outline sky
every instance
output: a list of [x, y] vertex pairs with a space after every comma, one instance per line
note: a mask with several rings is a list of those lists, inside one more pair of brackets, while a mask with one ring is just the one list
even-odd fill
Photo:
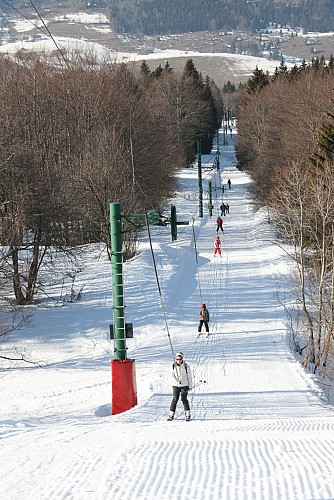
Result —
[[[1, 345], [2, 355], [24, 355], [39, 364], [0, 365], [0, 472], [1, 498], [8, 500], [222, 500], [328, 500], [334, 498], [334, 410], [325, 397], [324, 386], [311, 374], [306, 372], [291, 350], [286, 312], [293, 304], [290, 277], [293, 271], [284, 248], [278, 245], [265, 209], [256, 209], [249, 195], [250, 179], [247, 173], [237, 171], [234, 147], [236, 132], [234, 126], [226, 147], [220, 130], [220, 172], [211, 170], [214, 155], [203, 156], [204, 214], [199, 218], [197, 166], [180, 171], [178, 190], [172, 202], [176, 207], [178, 220], [190, 225], [178, 225], [178, 239], [172, 242], [169, 227], [150, 226], [152, 247], [159, 284], [158, 288], [147, 231], [142, 232], [137, 255], [123, 266], [126, 321], [133, 323], [134, 339], [127, 339], [127, 358], [134, 360], [136, 370], [137, 404], [126, 412], [111, 415], [112, 381], [110, 364], [114, 357], [114, 344], [109, 338], [109, 325], [112, 321], [112, 292], [111, 267], [103, 247], [93, 244], [84, 248], [76, 276], [50, 286], [47, 297], [25, 311], [31, 315], [26, 327], [9, 335]], [[180, 400], [174, 422], [167, 421], [172, 394], [171, 365], [177, 351], [182, 351], [197, 385], [189, 394], [192, 421], [186, 422]], [[230, 213], [223, 218], [222, 257], [214, 257], [215, 220], [222, 200], [230, 205]], [[204, 301], [211, 314], [209, 338], [197, 335], [199, 307]], [[207, 195], [209, 179], [213, 188], [213, 215], [209, 215]], [[71, 303], [71, 290], [81, 298]], [[232, 188], [227, 190], [228, 177]]]

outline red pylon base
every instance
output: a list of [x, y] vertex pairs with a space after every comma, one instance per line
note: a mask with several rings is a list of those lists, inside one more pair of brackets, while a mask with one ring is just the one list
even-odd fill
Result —
[[128, 359], [124, 360], [111, 360], [112, 382], [112, 413], [113, 415], [125, 412], [137, 404], [137, 389], [136, 384], [135, 361], [134, 359]]

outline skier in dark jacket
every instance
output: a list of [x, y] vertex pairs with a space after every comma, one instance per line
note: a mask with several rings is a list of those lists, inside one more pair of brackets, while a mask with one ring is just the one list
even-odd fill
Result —
[[226, 206], [223, 202], [222, 205], [220, 207], [221, 212], [221, 216], [225, 216], [226, 214]]
[[205, 328], [207, 335], [209, 332], [209, 326], [208, 324], [210, 320], [210, 317], [208, 309], [206, 308], [206, 304], [203, 303], [199, 312], [199, 320], [198, 333], [201, 333], [202, 327], [204, 323]]
[[219, 229], [223, 232], [224, 232], [223, 227], [223, 221], [221, 217], [219, 215], [216, 220], [216, 226], [217, 224], [216, 230], [218, 234]]

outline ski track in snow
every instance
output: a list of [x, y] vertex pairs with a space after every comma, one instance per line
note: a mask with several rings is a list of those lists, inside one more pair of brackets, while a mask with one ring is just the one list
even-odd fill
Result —
[[[157, 317], [160, 305], [153, 279], [140, 275], [134, 262], [124, 282], [131, 284], [133, 296], [146, 294], [142, 314], [137, 314], [139, 333], [131, 346], [132, 356], [137, 358], [137, 379], [152, 386], [150, 395], [144, 392], [136, 406], [124, 414], [110, 416], [110, 410], [103, 408], [105, 418], [96, 418], [99, 402], [110, 400], [110, 379], [98, 373], [78, 373], [76, 386], [65, 385], [62, 370], [53, 386], [35, 389], [39, 404], [26, 409], [11, 405], [11, 415], [1, 421], [0, 433], [1, 445], [0, 466], [1, 498], [8, 500], [167, 500], [171, 499], [202, 500], [328, 500], [334, 498], [334, 409], [324, 401], [317, 385], [294, 359], [287, 345], [284, 311], [278, 302], [277, 293], [286, 288], [285, 278], [275, 269], [275, 260], [280, 261], [282, 253], [266, 239], [262, 223], [256, 220], [250, 200], [245, 193], [247, 177], [233, 167], [234, 156], [233, 141], [220, 156], [225, 166], [221, 174], [225, 185], [228, 177], [232, 179], [232, 189], [224, 192], [224, 200], [230, 203], [230, 214], [225, 217], [221, 259], [213, 256], [216, 212], [221, 203], [221, 193], [216, 196], [213, 218], [196, 219], [194, 227], [199, 260], [197, 275], [193, 275], [195, 255], [190, 228], [180, 230], [177, 244], [166, 243], [166, 235], [153, 228], [157, 266], [169, 318], [174, 352], [182, 349], [193, 371], [195, 382], [206, 381], [189, 393], [193, 420], [185, 423], [181, 401], [178, 405], [175, 422], [165, 421], [172, 395], [167, 367], [171, 364], [167, 335], [162, 321]], [[182, 192], [175, 202], [184, 208], [179, 220], [193, 217], [198, 202], [196, 197], [197, 181], [195, 169], [187, 169], [181, 180]], [[211, 314], [210, 335], [197, 337], [197, 314], [201, 301], [206, 302]], [[150, 356], [151, 370], [141, 370], [141, 361]], [[154, 355], [160, 348], [168, 353], [163, 362]], [[143, 242], [147, 267], [151, 266], [147, 243]], [[103, 360], [104, 370], [109, 370], [107, 357]], [[33, 383], [34, 371], [26, 371]], [[27, 386], [16, 392], [23, 396]], [[72, 397], [78, 406], [71, 409]], [[154, 327], [161, 322], [161, 329]]]
[[[127, 482], [118, 481], [116, 476], [117, 488], [111, 487], [110, 493], [117, 498], [150, 498], [237, 498], [241, 482], [244, 489], [244, 498], [250, 499], [259, 498], [258, 493], [261, 489], [261, 498], [271, 499], [286, 498], [318, 498], [319, 492], [325, 497], [331, 494], [322, 483], [324, 474], [326, 478], [331, 474], [333, 440], [328, 442], [319, 435], [312, 439], [305, 439], [305, 435], [299, 436], [297, 431], [287, 439], [286, 434], [271, 430], [265, 434], [256, 432], [253, 427], [251, 436], [246, 432], [245, 438], [229, 432], [227, 438], [224, 431], [215, 435], [214, 441], [210, 433], [197, 429], [198, 439], [189, 438], [183, 428], [186, 423], [177, 424], [176, 434], [184, 435], [183, 439], [173, 437], [171, 442], [155, 441], [141, 444], [125, 454], [118, 464], [119, 478], [129, 477]], [[305, 447], [317, 448], [321, 444], [324, 452], [312, 458], [305, 456]], [[137, 473], [133, 474], [133, 462], [140, 463]], [[303, 491], [299, 490], [300, 476], [303, 482]], [[306, 489], [308, 497], [302, 497]], [[174, 486], [179, 484], [179, 490]]]

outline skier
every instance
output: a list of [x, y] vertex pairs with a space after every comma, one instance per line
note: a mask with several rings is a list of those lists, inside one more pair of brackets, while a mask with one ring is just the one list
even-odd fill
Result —
[[186, 421], [190, 421], [190, 411], [189, 402], [187, 398], [189, 390], [192, 390], [193, 383], [191, 370], [189, 364], [183, 361], [183, 352], [178, 352], [175, 357], [175, 361], [172, 365], [172, 371], [171, 373], [172, 379], [173, 397], [170, 406], [169, 418], [166, 420], [171, 421], [174, 419], [176, 407], [181, 394], [181, 401], [182, 401], [185, 413]]
[[199, 320], [200, 318], [198, 329], [198, 333], [200, 334], [202, 329], [203, 323], [208, 337], [209, 331], [209, 326], [208, 324], [210, 320], [210, 317], [208, 309], [206, 308], [206, 304], [203, 303], [199, 312]]
[[214, 257], [218, 252], [218, 255], [222, 256], [221, 255], [221, 241], [218, 235], [217, 236], [214, 243]]
[[221, 216], [225, 216], [226, 214], [226, 206], [223, 202], [222, 205], [220, 207], [221, 212]]
[[223, 232], [224, 232], [223, 227], [223, 222], [222, 218], [218, 215], [217, 219], [216, 220], [217, 229], [216, 227], [217, 234], [219, 230], [219, 229]]
[[232, 180], [228, 179], [227, 183], [229, 187], [230, 190], [231, 188], [231, 181]]

